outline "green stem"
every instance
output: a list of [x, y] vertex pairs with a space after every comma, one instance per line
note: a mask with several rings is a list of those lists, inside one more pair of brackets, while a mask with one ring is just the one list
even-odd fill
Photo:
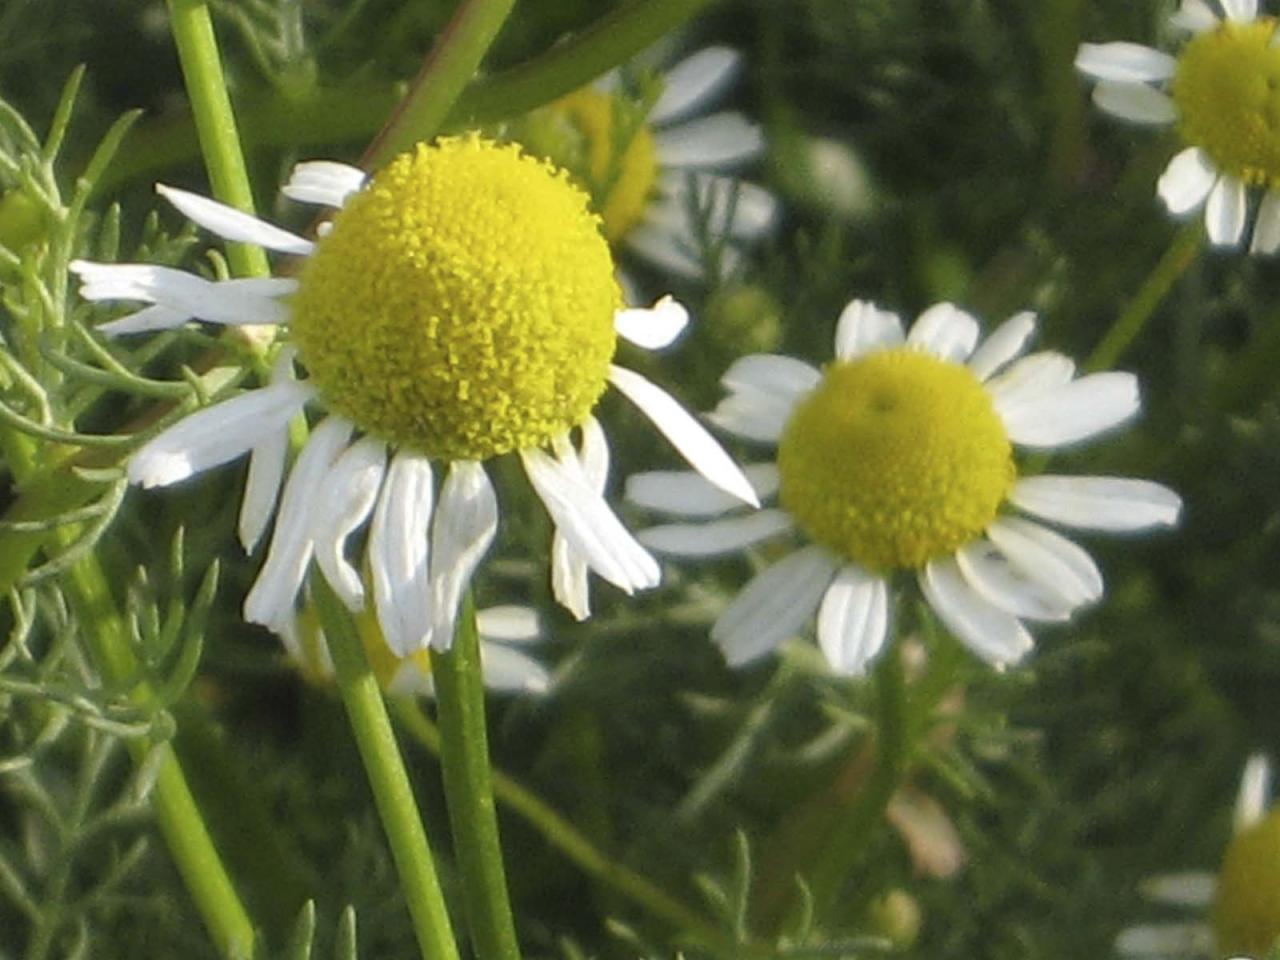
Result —
[[[656, 917], [704, 944], [732, 954], [752, 956], [762, 952], [751, 945], [737, 945], [727, 934], [697, 912], [677, 900], [660, 887], [616, 861], [600, 850], [571, 823], [534, 793], [500, 770], [491, 769], [493, 792], [496, 798], [527, 822], [555, 848], [587, 874], [605, 883]], [[419, 743], [437, 755], [444, 753], [443, 737], [415, 701], [407, 698], [393, 701], [392, 708], [399, 723]]]
[[507, 888], [494, 801], [485, 713], [485, 694], [481, 672], [480, 649], [473, 601], [469, 592], [464, 599], [452, 646], [447, 652], [431, 651], [431, 664], [443, 740], [441, 753], [445, 790], [456, 856], [460, 867], [467, 919], [476, 955], [490, 960], [518, 960], [520, 953]]
[[614, 9], [581, 32], [537, 57], [505, 72], [476, 82], [460, 97], [448, 119], [450, 126], [481, 125], [528, 111], [581, 87], [642, 51], [698, 13], [711, 0], [634, 0]]
[[312, 578], [313, 596], [334, 664], [337, 682], [402, 884], [423, 960], [458, 960], [459, 956], [428, 841], [377, 682], [369, 667], [356, 629], [344, 607], [320, 574]]
[[1135, 295], [1131, 299], [1083, 365], [1088, 372], [1111, 368], [1142, 331], [1163, 299], [1194, 260], [1202, 246], [1203, 229], [1197, 221], [1182, 228]]
[[473, 78], [482, 60], [511, 11], [515, 0], [463, 0], [423, 64], [406, 97], [366, 151], [361, 164], [368, 169], [376, 169], [417, 142], [428, 140], [437, 133], [464, 88]]

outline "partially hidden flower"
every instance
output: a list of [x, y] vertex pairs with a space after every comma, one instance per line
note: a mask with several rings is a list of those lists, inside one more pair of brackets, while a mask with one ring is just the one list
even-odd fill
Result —
[[[349, 609], [361, 611], [370, 586], [378, 623], [393, 654], [403, 657], [426, 646], [449, 647], [460, 598], [499, 528], [498, 500], [485, 464], [513, 452], [555, 525], [551, 551], [554, 594], [577, 618], [588, 616], [588, 569], [629, 593], [658, 583], [659, 565], [623, 526], [603, 497], [609, 466], [609, 444], [592, 410], [610, 383], [631, 400], [710, 483], [750, 502], [755, 498], [743, 475], [705, 429], [659, 386], [612, 361], [618, 334], [650, 349], [671, 343], [688, 321], [683, 307], [666, 297], [651, 309], [624, 309], [608, 246], [583, 194], [561, 172], [511, 146], [468, 136], [417, 146], [369, 179], [358, 169], [327, 161], [299, 164], [283, 192], [295, 200], [337, 209], [315, 243], [190, 192], [160, 187], [161, 194], [193, 221], [224, 238], [306, 258], [297, 277], [213, 281], [157, 265], [73, 263], [87, 300], [139, 300], [152, 305], [99, 328], [112, 335], [170, 328], [197, 319], [218, 324], [280, 324], [288, 341], [269, 384], [195, 412], [146, 443], [128, 463], [129, 479], [145, 487], [166, 486], [246, 454], [251, 456], [238, 532], [246, 551], [254, 548], [276, 515], [266, 560], [244, 603], [245, 618], [283, 633], [291, 628], [299, 594], [312, 559]], [[287, 468], [288, 424], [308, 407], [322, 414], [296, 460]], [[362, 562], [347, 557], [347, 538], [369, 522]]]
[[1175, 55], [1130, 42], [1082, 43], [1075, 61], [1076, 68], [1096, 81], [1093, 102], [1107, 113], [1135, 123], [1175, 127], [1184, 148], [1174, 156], [1159, 179], [1156, 191], [1172, 215], [1181, 216], [1203, 208], [1207, 237], [1217, 246], [1236, 246], [1244, 239], [1249, 221], [1250, 193], [1260, 194], [1249, 247], [1250, 253], [1271, 254], [1280, 248], [1280, 38], [1275, 17], [1259, 15], [1258, 0], [1221, 0], [1221, 13], [1206, 0], [1184, 0], [1170, 21], [1175, 29], [1190, 36]]
[[640, 505], [686, 519], [642, 531], [641, 542], [670, 556], [699, 557], [732, 552], [797, 533], [807, 544], [760, 572], [721, 613], [710, 633], [732, 666], [750, 662], [800, 630], [816, 610], [818, 643], [834, 671], [854, 675], [863, 673], [889, 637], [895, 580], [911, 573], [940, 620], [975, 653], [997, 667], [1017, 662], [1033, 645], [1023, 620], [1062, 621], [1103, 594], [1102, 574], [1085, 551], [1048, 525], [1124, 533], [1173, 524], [1181, 510], [1178, 495], [1157, 483], [1105, 476], [1019, 475], [1012, 446], [1052, 451], [1096, 436], [1130, 419], [1140, 409], [1136, 378], [1113, 371], [1079, 376], [1071, 359], [1050, 350], [1022, 356], [1036, 326], [1032, 313], [1014, 315], [980, 344], [976, 319], [947, 302], [932, 306], [905, 332], [897, 315], [856, 299], [841, 313], [835, 339], [835, 361], [821, 370], [788, 356], [755, 354], [733, 363], [721, 381], [730, 393], [711, 417], [722, 428], [748, 441], [777, 447], [776, 459], [745, 469], [762, 498], [777, 495], [778, 505], [746, 516], [727, 516], [733, 502], [691, 473], [651, 472], [630, 477], [626, 496]]

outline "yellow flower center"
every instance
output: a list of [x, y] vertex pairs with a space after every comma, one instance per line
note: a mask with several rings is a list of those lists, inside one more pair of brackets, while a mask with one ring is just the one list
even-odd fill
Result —
[[1239, 831], [1228, 846], [1218, 877], [1212, 915], [1212, 921], [1219, 954], [1226, 956], [1244, 955], [1254, 957], [1266, 956], [1280, 933], [1280, 808], [1273, 808], [1262, 820]]
[[1180, 132], [1187, 143], [1204, 148], [1218, 169], [1254, 186], [1280, 186], [1280, 50], [1272, 46], [1277, 20], [1265, 17], [1245, 24], [1225, 19], [1216, 29], [1206, 31], [1189, 40], [1179, 56], [1171, 90], [1179, 115]]
[[572, 172], [593, 196], [602, 218], [605, 236], [612, 242], [624, 237], [641, 219], [657, 180], [657, 157], [652, 131], [642, 120], [631, 126], [618, 123], [615, 115], [616, 101], [609, 95], [584, 87], [549, 105], [547, 114], [552, 124], [569, 124], [571, 136], [555, 136], [555, 131], [544, 131], [538, 148], [554, 161]]
[[585, 195], [550, 164], [521, 154], [519, 148], [470, 136], [421, 146], [397, 158], [346, 204], [303, 267], [289, 323], [302, 360], [325, 404], [369, 433], [434, 458], [480, 460], [510, 451], [541, 446], [584, 420], [603, 391], [616, 342], [613, 320], [622, 303], [609, 250]]
[[985, 388], [967, 368], [903, 347], [828, 366], [821, 383], [798, 404], [782, 433], [778, 453], [781, 503], [811, 539], [873, 571], [920, 567], [930, 559], [951, 552], [980, 534], [993, 519], [1016, 477], [1010, 442]]

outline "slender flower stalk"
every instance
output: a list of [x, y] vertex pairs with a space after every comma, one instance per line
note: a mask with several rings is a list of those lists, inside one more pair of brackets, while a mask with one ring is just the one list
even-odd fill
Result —
[[477, 956], [499, 960], [518, 960], [520, 954], [508, 895], [495, 807], [485, 716], [485, 693], [481, 671], [480, 648], [474, 603], [469, 592], [464, 597], [452, 646], [447, 652], [432, 650], [431, 661], [442, 740], [441, 754], [446, 795], [456, 854], [460, 866], [467, 919]]

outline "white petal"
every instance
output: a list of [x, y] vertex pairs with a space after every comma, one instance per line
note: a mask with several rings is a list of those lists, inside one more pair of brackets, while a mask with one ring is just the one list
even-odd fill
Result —
[[156, 191], [192, 221], [227, 240], [255, 244], [264, 248], [288, 254], [301, 255], [309, 254], [315, 246], [310, 241], [260, 220], [253, 216], [211, 199], [183, 190], [156, 184]]
[[1227, 17], [1232, 20], [1239, 22], [1250, 22], [1257, 18], [1257, 0], [1220, 0]]
[[506, 692], [545, 693], [550, 687], [550, 675], [542, 665], [527, 654], [499, 643], [486, 642], [481, 644], [480, 651], [482, 678], [483, 684], [489, 689]]
[[736, 112], [723, 112], [684, 123], [658, 132], [655, 138], [659, 163], [664, 167], [687, 168], [731, 168], [757, 157], [765, 150], [765, 140], [761, 128]]
[[297, 289], [297, 280], [290, 278], [246, 278], [215, 282], [172, 268], [146, 264], [100, 264], [74, 260], [69, 268], [83, 280], [79, 295], [88, 300], [136, 300], [156, 304], [170, 312], [124, 318], [99, 328], [110, 335], [177, 326], [193, 318], [226, 325], [265, 324], [274, 326], [288, 320], [287, 308], [276, 299]]
[[158, 305], [153, 305], [143, 309], [96, 326], [95, 330], [105, 336], [112, 337], [137, 333], [175, 329], [194, 319], [188, 313]]
[[1144, 898], [1164, 905], [1188, 908], [1208, 908], [1212, 901], [1216, 885], [1216, 878], [1214, 874], [1201, 871], [1189, 871], [1180, 873], [1155, 876], [1143, 880], [1140, 885], [1140, 892]]
[[669, 296], [664, 296], [650, 308], [630, 308], [619, 310], [614, 317], [615, 328], [618, 334], [632, 343], [646, 349], [659, 349], [672, 344], [688, 325], [689, 317], [687, 309], [680, 303]]
[[477, 627], [482, 639], [501, 641], [505, 643], [526, 643], [542, 639], [542, 627], [537, 611], [531, 607], [513, 604], [505, 604], [482, 609], [477, 612]]
[[482, 466], [474, 461], [454, 461], [443, 484], [432, 528], [431, 553], [431, 610], [432, 622], [430, 644], [436, 650], [448, 650], [452, 645], [458, 606], [474, 571], [492, 542], [497, 530], [498, 506], [494, 489]]
[[1092, 96], [1095, 105], [1107, 113], [1130, 122], [1147, 125], [1165, 125], [1175, 122], [1177, 115], [1177, 110], [1172, 100], [1164, 93], [1144, 84], [1107, 81], [1102, 81], [1095, 86]]
[[968, 366], [977, 378], [985, 381], [1022, 354], [1035, 332], [1036, 326], [1036, 315], [1029, 311], [1024, 311], [1009, 318], [987, 337], [969, 359]]
[[169, 485], [241, 456], [286, 428], [289, 421], [300, 412], [313, 391], [302, 383], [290, 381], [253, 390], [190, 414], [143, 445], [130, 459], [127, 470], [129, 480], [146, 488]]
[[313, 431], [294, 465], [284, 489], [278, 518], [264, 565], [244, 602], [244, 614], [247, 621], [273, 627], [292, 617], [297, 594], [302, 585], [313, 549], [312, 521], [320, 499], [327, 493], [322, 488], [322, 481], [334, 460], [345, 446], [353, 425], [339, 417], [329, 416]]
[[1205, 209], [1205, 224], [1208, 237], [1213, 244], [1221, 246], [1236, 246], [1240, 241], [1244, 230], [1247, 211], [1247, 198], [1244, 184], [1234, 177], [1223, 174], [1209, 194]]
[[540, 450], [525, 450], [520, 455], [530, 480], [557, 528], [571, 547], [585, 558], [592, 569], [628, 594], [635, 590], [654, 586], [660, 581], [660, 571], [656, 561], [628, 532], [601, 496], [589, 487], [580, 471], [557, 461]]
[[1080, 45], [1074, 64], [1079, 71], [1100, 80], [1143, 83], [1164, 81], [1173, 77], [1177, 61], [1170, 55], [1143, 45], [1127, 42], [1112, 42], [1101, 44], [1084, 43]]
[[364, 587], [359, 573], [345, 556], [345, 541], [368, 517], [373, 508], [382, 480], [386, 463], [385, 443], [368, 436], [349, 447], [334, 463], [322, 482], [325, 495], [318, 503], [312, 521], [312, 535], [317, 563], [333, 590], [351, 611], [360, 611], [364, 604]]
[[1270, 255], [1280, 249], [1280, 190], [1270, 189], [1264, 195], [1255, 221], [1250, 249], [1251, 254]]
[[921, 587], [931, 607], [950, 631], [976, 654], [998, 669], [1018, 661], [1033, 647], [1032, 638], [1017, 618], [994, 606], [980, 596], [967, 585], [955, 559], [948, 557], [929, 562], [919, 576]]
[[1126, 927], [1115, 939], [1115, 951], [1126, 957], [1143, 957], [1149, 960], [1171, 960], [1175, 958], [1202, 957], [1211, 955], [1213, 946], [1212, 932], [1206, 923], [1163, 923]]
[[691, 243], [684, 242], [664, 224], [641, 223], [627, 233], [625, 241], [628, 248], [638, 256], [659, 268], [686, 279], [697, 280], [702, 278], [705, 272], [703, 262]]
[[753, 578], [723, 612], [712, 627], [711, 638], [722, 650], [730, 666], [738, 666], [759, 658], [799, 630], [816, 609], [836, 570], [836, 561], [824, 548], [811, 546], [796, 552], [763, 571]]
[[885, 580], [851, 565], [842, 568], [825, 592], [819, 611], [817, 626], [818, 643], [835, 673], [852, 676], [861, 676], [881, 649], [888, 635], [889, 623], [888, 585]]
[[782, 510], [764, 509], [739, 517], [734, 517], [698, 524], [669, 524], [641, 530], [637, 535], [640, 542], [651, 549], [666, 554], [684, 557], [705, 557], [737, 551], [790, 530], [794, 524], [789, 515]]
[[1044, 391], [1014, 404], [999, 404], [997, 408], [1010, 438], [1015, 444], [1040, 448], [1053, 448], [1091, 438], [1124, 422], [1136, 414], [1140, 407], [1137, 379], [1131, 373], [1105, 372], [1088, 375], [1063, 386]]
[[725, 237], [745, 241], [757, 239], [771, 230], [777, 221], [779, 202], [772, 193], [759, 185], [715, 174], [683, 172], [665, 174], [660, 181], [661, 196], [646, 209], [645, 222], [680, 236], [687, 237], [691, 246], [696, 246], [697, 238], [695, 224], [702, 221], [712, 237]]
[[[588, 559], [576, 549], [558, 528], [553, 536], [551, 567], [553, 595], [578, 621], [585, 620], [590, 614]], [[606, 486], [609, 464], [609, 453], [607, 439], [595, 418], [589, 416], [583, 427], [583, 439], [581, 453], [574, 451], [566, 435], [557, 454], [562, 464], [570, 473], [577, 471], [580, 480], [597, 496], [602, 496]]]
[[1266, 755], [1261, 753], [1253, 753], [1246, 761], [1237, 795], [1234, 814], [1234, 828], [1236, 832], [1255, 825], [1263, 819], [1271, 803], [1271, 765]]
[[700, 50], [678, 63], [664, 74], [664, 90], [650, 112], [648, 119], [651, 124], [660, 125], [680, 118], [711, 102], [732, 82], [740, 67], [741, 55], [738, 51], [722, 46], [714, 46]]
[[1134, 531], [1173, 525], [1177, 522], [1181, 508], [1181, 499], [1175, 492], [1160, 484], [1145, 480], [1099, 476], [1035, 476], [1019, 480], [1010, 494], [1009, 500], [1022, 510], [1049, 521], [1071, 527], [1112, 532]]
[[1158, 180], [1157, 193], [1173, 215], [1181, 215], [1197, 208], [1204, 203], [1218, 178], [1218, 172], [1207, 154], [1200, 147], [1188, 147], [1177, 154], [1170, 162]]
[[1004, 553], [1007, 557], [1027, 574], [1058, 593], [1064, 601], [1074, 607], [1094, 602], [1102, 597], [1104, 585], [1101, 573], [1088, 553], [1070, 540], [1038, 524], [1016, 517], [1001, 517], [988, 526], [987, 535]]
[[905, 339], [903, 327], [900, 319], [896, 313], [879, 309], [874, 303], [855, 299], [846, 304], [838, 320], [835, 339], [835, 354], [838, 359], [848, 360], [874, 349], [891, 348], [901, 345]]
[[635, 372], [613, 365], [610, 369], [609, 380], [646, 415], [696, 471], [713, 484], [754, 507], [760, 505], [756, 495], [743, 473], [714, 438], [668, 393]]
[[288, 181], [280, 190], [283, 194], [294, 201], [336, 208], [341, 208], [349, 196], [362, 188], [367, 177], [363, 170], [345, 164], [329, 161], [312, 161], [295, 164]]
[[943, 302], [932, 306], [918, 317], [907, 335], [907, 344], [946, 361], [959, 363], [967, 360], [976, 345], [979, 333], [979, 325], [973, 317], [950, 303]]
[[[625, 498], [634, 504], [650, 509], [680, 516], [693, 517], [715, 516], [742, 505], [738, 499], [713, 486], [698, 474], [685, 471], [652, 471], [632, 475], [626, 480]], [[776, 463], [745, 465], [744, 473], [759, 498], [763, 499], [777, 492], [779, 480]]]
[[1216, 27], [1219, 23], [1219, 19], [1204, 0], [1182, 0], [1181, 8], [1170, 17], [1170, 24], [1176, 28], [1195, 33], [1199, 33]]
[[1017, 617], [1049, 621], [1064, 621], [1068, 619], [1073, 608], [1061, 595], [1030, 576], [987, 539], [978, 539], [963, 546], [955, 553], [957, 565], [968, 585], [987, 602]]
[[372, 521], [367, 550], [378, 620], [388, 647], [400, 658], [426, 648], [430, 627], [429, 544], [434, 502], [433, 474], [430, 462], [423, 457], [402, 450], [391, 459]]
[[1018, 360], [1001, 373], [988, 380], [986, 387], [998, 412], [1004, 409], [1010, 409], [1026, 401], [1071, 382], [1075, 372], [1075, 364], [1071, 359], [1062, 354], [1051, 351], [1041, 351]]
[[274, 510], [283, 477], [289, 442], [289, 434], [287, 424], [253, 447], [239, 516], [238, 533], [240, 541], [246, 553], [252, 553], [263, 534]]
[[793, 399], [810, 391], [821, 380], [821, 373], [810, 365], [800, 360], [787, 356], [771, 354], [754, 354], [739, 358], [730, 366], [721, 379], [722, 385], [731, 390], [751, 388]]

